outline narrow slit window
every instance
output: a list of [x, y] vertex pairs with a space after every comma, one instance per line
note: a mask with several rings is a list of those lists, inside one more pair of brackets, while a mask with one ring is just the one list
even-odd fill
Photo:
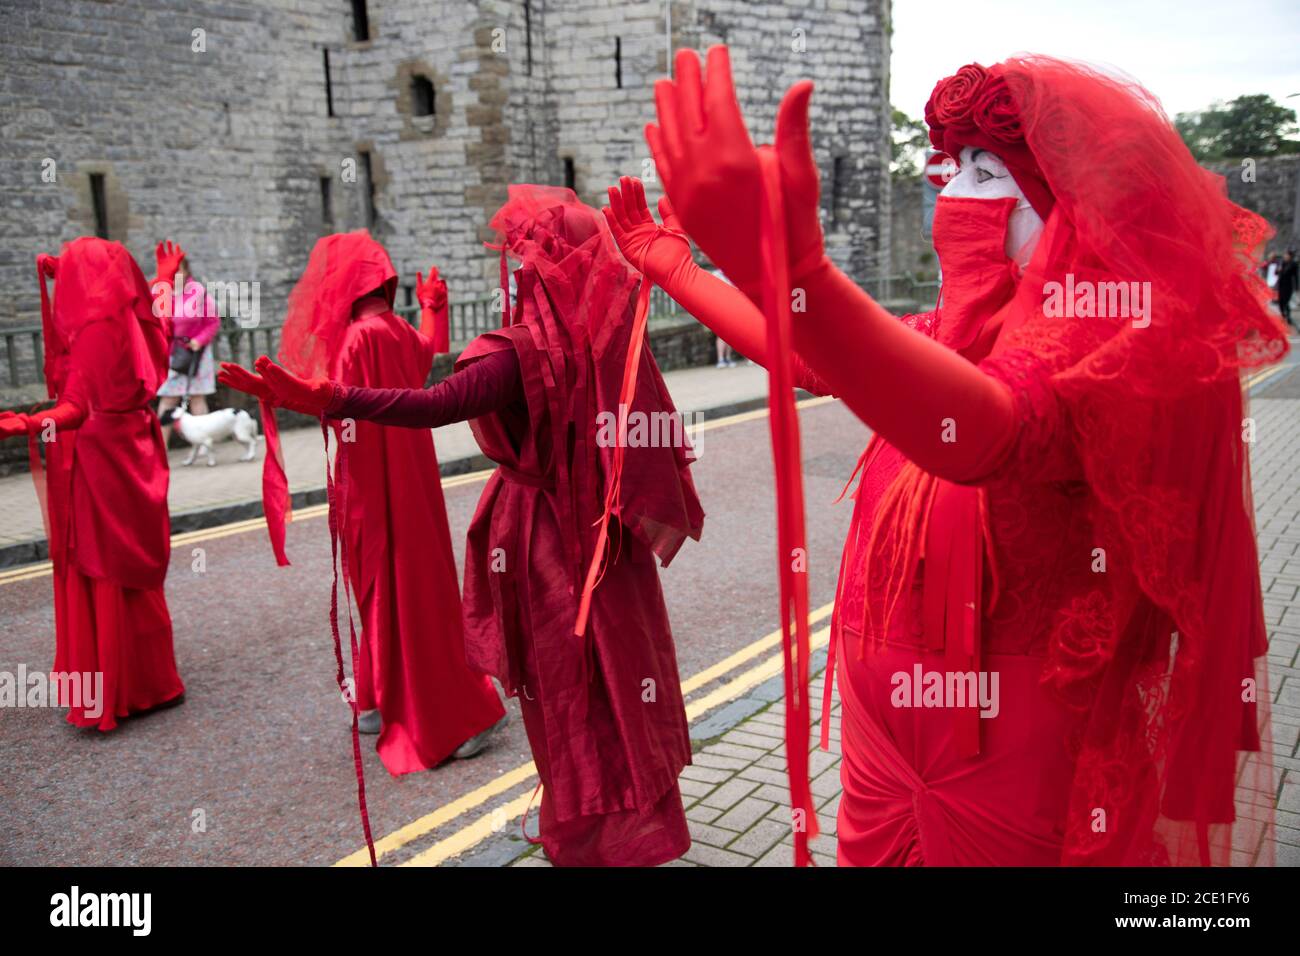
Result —
[[377, 219], [375, 199], [375, 193], [371, 153], [363, 149], [360, 153], [361, 164], [364, 177], [365, 221], [368, 228], [373, 228]]
[[831, 192], [831, 223], [838, 223], [844, 210], [844, 197], [846, 176], [845, 171], [846, 165], [844, 157], [835, 157], [833, 161]]
[[563, 163], [564, 167], [564, 183], [565, 187], [572, 190], [576, 190], [576, 173], [574, 161], [572, 157], [564, 157]]
[[368, 13], [366, 0], [352, 0], [353, 36], [357, 42], [370, 40], [370, 30], [368, 20]]
[[101, 173], [89, 173], [89, 183], [94, 224], [94, 233], [96, 237], [103, 239], [109, 239], [107, 207], [105, 185], [105, 176]]
[[323, 225], [327, 227], [332, 227], [334, 222], [332, 203], [332, 179], [327, 176], [320, 176], [319, 181], [321, 208], [321, 217]]
[[615, 37], [615, 52], [614, 56], [615, 62], [615, 74], [616, 88], [621, 89], [623, 85], [622, 74], [622, 54], [621, 37]]
[[323, 48], [323, 66], [325, 89], [327, 112], [327, 116], [331, 117], [335, 116], [334, 106], [332, 92], [332, 85], [330, 61], [330, 53], [328, 48]]
[[422, 76], [415, 76], [412, 80], [411, 88], [412, 102], [412, 113], [416, 116], [433, 116], [435, 112], [435, 96], [433, 84], [429, 78]]
[[525, 35], [526, 59], [526, 74], [531, 76], [533, 72], [532, 22], [531, 5], [530, 0], [524, 0], [523, 9], [524, 13]]

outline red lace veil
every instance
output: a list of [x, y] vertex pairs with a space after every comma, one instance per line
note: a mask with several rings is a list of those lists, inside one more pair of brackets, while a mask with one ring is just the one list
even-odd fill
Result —
[[[646, 340], [649, 284], [624, 260], [602, 215], [579, 201], [571, 190], [539, 185], [511, 185], [507, 201], [489, 222], [499, 238], [490, 246], [501, 250], [504, 325], [525, 329], [539, 368], [524, 367], [524, 376], [541, 372], [556, 468], [556, 486], [565, 525], [572, 528], [569, 556], [580, 596], [575, 632], [583, 635], [590, 601], [604, 564], [618, 544], [609, 537], [611, 516], [668, 564], [687, 537], [699, 538], [703, 516], [688, 468], [694, 455], [680, 430], [680, 443], [628, 446], [628, 413], [641, 413], [654, 422], [666, 414], [680, 422]], [[510, 303], [506, 256], [517, 259], [517, 301]], [[619, 440], [612, 443], [599, 441], [600, 419], [617, 422]]]
[[[935, 90], [940, 123], [978, 129], [979, 143], [1004, 157], [1022, 187], [1040, 177], [1052, 194], [1044, 233], [1022, 280], [994, 353], [1021, 349], [1046, 367], [1086, 475], [1099, 547], [1107, 550], [1107, 574], [1089, 614], [1060, 616], [1051, 638], [1044, 683], [1081, 716], [1063, 862], [1070, 864], [1246, 864], [1272, 861], [1273, 788], [1269, 763], [1266, 642], [1253, 520], [1242, 375], [1285, 354], [1286, 336], [1255, 267], [1268, 224], [1227, 200], [1223, 179], [1198, 166], [1152, 95], [1131, 80], [1044, 56], [1022, 56], [990, 68], [966, 67], [970, 94], [942, 97], [945, 80]], [[1045, 316], [1047, 283], [1150, 283], [1147, 318], [1066, 318]], [[939, 130], [931, 132], [949, 147], [968, 144]], [[1099, 830], [1097, 809], [1105, 810], [1106, 827]]]
[[396, 292], [397, 274], [385, 249], [364, 230], [323, 236], [314, 246], [304, 273], [290, 294], [279, 354], [279, 363], [299, 376], [312, 378], [329, 376], [355, 301], [382, 287], [391, 308]]
[[55, 294], [51, 302], [43, 272], [38, 269], [41, 296], [44, 349], [44, 369], [49, 397], [56, 397], [66, 385], [71, 348], [80, 330], [93, 322], [111, 320], [130, 341], [131, 372], [147, 393], [154, 393], [166, 378], [169, 348], [169, 332], [164, 319], [154, 315], [152, 297], [146, 279], [134, 259], [120, 243], [85, 236], [65, 244], [59, 257], [53, 259], [55, 270]]

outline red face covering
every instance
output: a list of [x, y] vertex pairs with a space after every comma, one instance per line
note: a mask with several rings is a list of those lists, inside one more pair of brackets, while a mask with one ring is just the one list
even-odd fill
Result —
[[992, 199], [956, 198], [940, 196], [936, 204], [933, 226], [934, 244], [942, 272], [938, 341], [957, 351], [965, 350], [976, 340], [987, 321], [1013, 297], [1017, 280], [1017, 269], [1005, 251], [1008, 220], [1018, 201], [1014, 198]]

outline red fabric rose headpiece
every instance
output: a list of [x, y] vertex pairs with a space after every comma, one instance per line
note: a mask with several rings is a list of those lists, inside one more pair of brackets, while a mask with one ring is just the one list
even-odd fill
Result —
[[1002, 159], [1035, 211], [1045, 220], [1056, 201], [1026, 141], [1019, 110], [999, 65], [988, 69], [978, 64], [969, 64], [937, 83], [924, 110], [931, 143], [956, 158], [964, 146], [988, 150]]

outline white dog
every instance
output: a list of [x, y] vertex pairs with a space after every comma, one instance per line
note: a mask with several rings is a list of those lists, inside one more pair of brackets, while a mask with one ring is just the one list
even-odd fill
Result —
[[232, 437], [246, 446], [247, 450], [240, 460], [249, 461], [254, 459], [256, 452], [256, 443], [260, 438], [256, 421], [246, 411], [228, 408], [197, 416], [189, 414], [185, 407], [179, 406], [164, 412], [160, 419], [163, 425], [174, 424], [181, 435], [193, 448], [182, 464], [186, 466], [191, 465], [200, 451], [206, 455], [208, 466], [214, 466], [216, 462], [212, 450], [212, 444]]

